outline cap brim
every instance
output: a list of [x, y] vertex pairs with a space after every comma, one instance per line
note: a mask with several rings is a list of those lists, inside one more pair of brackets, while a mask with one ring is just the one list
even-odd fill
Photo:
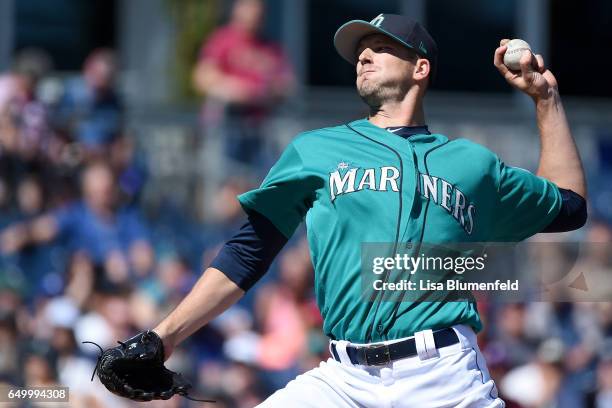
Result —
[[387, 36], [407, 47], [412, 49], [416, 49], [411, 45], [390, 33], [364, 20], [353, 20], [346, 23], [339, 28], [335, 34], [334, 39], [334, 45], [340, 56], [352, 64], [356, 64], [356, 50], [360, 40], [367, 35], [376, 34], [382, 34]]

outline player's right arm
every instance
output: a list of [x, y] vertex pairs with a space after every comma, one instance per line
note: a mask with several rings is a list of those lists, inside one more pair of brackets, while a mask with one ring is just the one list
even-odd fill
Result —
[[237, 197], [248, 216], [248, 220], [236, 234], [227, 242], [191, 291], [168, 317], [161, 322], [154, 330], [163, 339], [167, 358], [174, 347], [201, 327], [209, 322], [241, 298], [263, 275], [267, 271], [273, 260], [287, 242], [303, 219], [311, 204], [317, 188], [321, 187], [322, 181], [307, 169], [298, 150], [292, 143], [285, 150], [258, 189], [250, 191]]
[[175, 346], [227, 309], [241, 298], [245, 292], [223, 272], [210, 266], [198, 280], [190, 292], [179, 304], [154, 330], [162, 338], [166, 359], [170, 356]]
[[249, 211], [248, 219], [236, 234], [226, 243], [190, 292], [179, 304], [173, 312], [154, 329], [164, 342], [166, 359], [170, 354], [174, 347], [235, 303], [266, 273], [274, 259], [284, 246], [288, 240], [267, 218], [254, 211]]

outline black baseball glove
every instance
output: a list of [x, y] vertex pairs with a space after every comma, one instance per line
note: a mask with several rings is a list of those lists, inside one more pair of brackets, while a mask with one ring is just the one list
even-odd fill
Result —
[[[180, 374], [167, 369], [164, 365], [164, 350], [162, 340], [154, 331], [145, 331], [123, 342], [119, 342], [119, 346], [103, 351], [102, 349], [92, 377], [97, 373], [100, 380], [108, 390], [117, 395], [137, 401], [150, 401], [156, 399], [168, 399], [177, 393], [189, 399], [188, 392], [192, 387]], [[215, 402], [208, 400], [201, 400], [207, 402]], [[93, 342], [84, 342], [94, 344]]]

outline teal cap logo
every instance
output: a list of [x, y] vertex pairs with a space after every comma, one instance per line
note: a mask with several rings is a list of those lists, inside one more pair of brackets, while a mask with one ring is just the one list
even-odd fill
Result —
[[421, 41], [419, 45], [419, 48], [423, 53], [427, 54], [427, 50], [423, 42]]
[[378, 16], [371, 20], [370, 24], [371, 24], [377, 27], [381, 27], [380, 26], [384, 20], [384, 16], [382, 13], [378, 15]]

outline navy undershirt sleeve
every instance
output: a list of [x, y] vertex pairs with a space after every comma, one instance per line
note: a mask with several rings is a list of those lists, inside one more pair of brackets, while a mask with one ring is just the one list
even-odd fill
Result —
[[267, 271], [272, 262], [288, 240], [266, 217], [254, 211], [249, 211], [248, 220], [232, 238], [226, 242], [210, 265], [222, 272], [239, 287], [245, 291], [249, 290]]
[[541, 232], [563, 232], [575, 230], [581, 227], [585, 224], [587, 217], [587, 207], [586, 200], [578, 194], [570, 190], [559, 188], [562, 198], [562, 204], [558, 216]]

